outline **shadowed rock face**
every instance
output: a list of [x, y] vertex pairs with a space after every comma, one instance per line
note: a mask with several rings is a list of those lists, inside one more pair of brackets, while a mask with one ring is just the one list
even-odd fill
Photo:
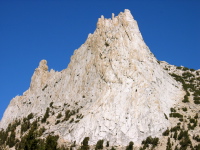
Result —
[[[90, 137], [90, 144], [95, 144], [98, 140], [103, 139], [110, 142], [111, 145], [126, 145], [131, 141], [138, 144], [148, 136], [159, 136], [170, 124], [164, 114], [168, 116], [171, 107], [182, 99], [185, 93], [182, 90], [181, 86], [162, 68], [148, 48], [143, 40], [136, 21], [133, 18], [129, 10], [125, 10], [125, 12], [121, 13], [117, 16], [112, 15], [112, 19], [106, 19], [102, 16], [98, 21], [97, 28], [93, 34], [89, 34], [88, 38], [84, 44], [77, 50], [75, 51], [68, 68], [56, 73], [54, 70], [48, 71], [47, 61], [41, 60], [39, 67], [36, 69], [32, 78], [30, 88], [21, 96], [17, 96], [12, 100], [5, 113], [0, 125], [2, 128], [6, 128], [9, 122], [17, 118], [22, 118], [32, 112], [37, 117], [42, 117], [52, 101], [54, 107], [51, 109], [56, 113], [49, 117], [48, 131], [60, 135], [67, 142], [75, 141], [80, 144], [84, 137]], [[69, 120], [73, 119], [76, 121], [64, 121], [55, 125], [56, 114], [61, 112], [64, 116], [66, 110], [73, 110], [77, 113], [73, 115]], [[83, 115], [77, 119], [77, 115]]]

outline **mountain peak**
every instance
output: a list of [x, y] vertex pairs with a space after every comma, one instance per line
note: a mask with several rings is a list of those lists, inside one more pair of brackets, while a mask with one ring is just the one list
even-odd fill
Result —
[[[125, 11], [120, 13], [119, 14], [118, 16], [114, 16], [114, 14], [112, 14], [112, 18], [107, 19], [102, 16], [98, 19], [97, 26], [97, 30], [100, 31], [107, 32], [115, 30], [119, 30], [117, 29], [122, 28], [126, 31], [127, 31], [127, 34], [129, 37], [131, 41], [132, 35], [130, 34], [137, 34], [142, 40], [142, 37], [139, 30], [137, 23], [134, 19], [131, 13], [128, 9], [125, 9]], [[129, 33], [130, 32], [132, 33]]]
[[[98, 140], [103, 139], [110, 142], [111, 145], [121, 145], [125, 146], [130, 140], [139, 145], [143, 139], [149, 136], [160, 136], [165, 129], [171, 124], [166, 118], [169, 114], [172, 106], [182, 99], [185, 93], [182, 89], [181, 85], [174, 80], [160, 65], [143, 40], [136, 21], [133, 18], [129, 10], [126, 10], [117, 16], [112, 15], [112, 19], [106, 19], [102, 16], [98, 21], [97, 28], [93, 34], [90, 34], [86, 41], [79, 49], [75, 50], [74, 54], [71, 58], [68, 68], [60, 72], [48, 71], [47, 61], [42, 60], [32, 76], [30, 90], [23, 96], [15, 98], [5, 113], [0, 126], [4, 128], [12, 120], [23, 117], [32, 112], [37, 117], [43, 118], [46, 109], [52, 112], [52, 116], [48, 118], [48, 133], [54, 132], [62, 137], [65, 142], [76, 142], [80, 144], [84, 137], [90, 137], [90, 145], [94, 145]], [[59, 113], [62, 117], [58, 123], [57, 117]], [[11, 115], [14, 112], [15, 116]]]
[[108, 19], [104, 18], [103, 14], [100, 19], [99, 17], [98, 23], [103, 22], [105, 22], [105, 20], [114, 22], [114, 21], [118, 20], [122, 20], [125, 24], [125, 22], [129, 22], [134, 21], [133, 17], [130, 11], [131, 10], [125, 9], [125, 11], [124, 12], [120, 12], [118, 16], [115, 16], [113, 12], [112, 14], [112, 18]]

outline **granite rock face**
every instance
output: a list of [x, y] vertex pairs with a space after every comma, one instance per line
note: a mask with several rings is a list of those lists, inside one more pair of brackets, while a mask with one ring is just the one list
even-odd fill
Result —
[[[169, 114], [170, 108], [181, 100], [185, 94], [180, 84], [173, 79], [163, 68], [158, 62], [145, 43], [139, 30], [137, 23], [132, 16], [128, 9], [116, 16], [112, 15], [112, 19], [99, 18], [95, 32], [89, 35], [87, 40], [79, 49], [75, 50], [67, 69], [57, 72], [53, 70], [49, 71], [46, 60], [42, 60], [32, 76], [30, 87], [22, 96], [18, 96], [11, 100], [10, 104], [4, 114], [0, 127], [6, 128], [9, 123], [18, 118], [23, 118], [32, 112], [36, 118], [38, 117], [42, 118], [47, 108], [51, 106], [52, 115], [48, 119], [49, 124], [45, 125], [48, 132], [53, 132], [63, 138], [64, 142], [71, 142], [75, 141], [80, 144], [85, 137], [90, 137], [90, 144], [95, 144], [98, 140], [103, 139], [110, 142], [110, 145], [126, 145], [132, 140], [136, 145], [140, 145], [141, 141], [149, 136], [160, 136], [165, 129], [171, 124], [166, 118]], [[68, 120], [64, 120], [55, 125], [56, 117], [60, 112], [64, 116], [67, 110], [73, 112]]]

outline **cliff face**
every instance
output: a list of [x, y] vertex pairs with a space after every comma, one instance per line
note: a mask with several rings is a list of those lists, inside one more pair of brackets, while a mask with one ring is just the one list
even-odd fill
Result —
[[[169, 116], [170, 108], [182, 100], [185, 94], [180, 83], [176, 82], [163, 68], [158, 62], [144, 42], [138, 27], [137, 23], [133, 18], [129, 10], [125, 10], [125, 12], [121, 13], [117, 16], [112, 15], [112, 19], [106, 19], [102, 16], [98, 21], [97, 28], [94, 33], [89, 35], [87, 40], [79, 49], [75, 51], [68, 68], [61, 71], [62, 72], [48, 71], [47, 60], [42, 60], [32, 76], [30, 87], [22, 96], [18, 96], [13, 99], [4, 114], [0, 127], [6, 128], [9, 123], [16, 119], [22, 118], [33, 112], [35, 118], [43, 118], [47, 108], [50, 108], [50, 115], [47, 120], [48, 124], [43, 125], [47, 128], [47, 132], [53, 132], [63, 138], [63, 141], [70, 142], [75, 141], [80, 144], [84, 137], [90, 137], [90, 144], [95, 144], [98, 140], [103, 139], [110, 142], [111, 145], [126, 145], [130, 140], [139, 145], [142, 140], [149, 136], [160, 136], [165, 129], [170, 126], [170, 122], [165, 116]], [[58, 124], [58, 114], [61, 114], [61, 118]], [[71, 114], [66, 118], [67, 111]]]

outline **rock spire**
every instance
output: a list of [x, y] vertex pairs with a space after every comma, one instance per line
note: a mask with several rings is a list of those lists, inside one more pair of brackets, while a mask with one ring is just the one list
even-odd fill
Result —
[[[171, 107], [182, 99], [184, 95], [181, 85], [174, 80], [160, 65], [157, 60], [146, 45], [139, 30], [137, 23], [128, 9], [116, 16], [112, 15], [112, 19], [99, 18], [95, 32], [89, 35], [87, 40], [80, 48], [75, 51], [68, 68], [60, 72], [56, 72], [52, 70], [49, 72], [45, 60], [41, 61], [32, 78], [30, 89], [22, 96], [17, 97], [13, 99], [7, 109], [1, 122], [1, 127], [5, 128], [9, 122], [17, 118], [21, 118], [32, 112], [37, 117], [42, 118], [47, 108], [53, 103], [52, 111], [54, 114], [49, 119], [48, 132], [53, 132], [61, 136], [64, 141], [81, 143], [84, 137], [90, 137], [90, 144], [95, 144], [99, 140], [109, 141], [111, 145], [126, 145], [131, 141], [139, 145], [142, 140], [149, 136], [160, 136], [162, 133], [170, 124], [166, 118], [169, 114]], [[60, 113], [64, 116], [65, 112], [70, 110], [72, 113], [68, 121], [64, 121], [55, 125], [56, 115]]]

